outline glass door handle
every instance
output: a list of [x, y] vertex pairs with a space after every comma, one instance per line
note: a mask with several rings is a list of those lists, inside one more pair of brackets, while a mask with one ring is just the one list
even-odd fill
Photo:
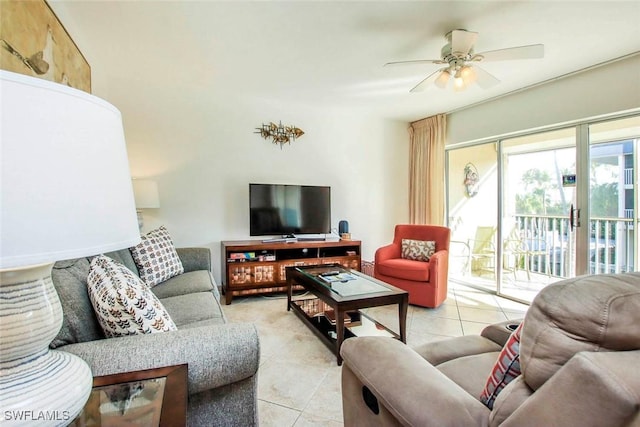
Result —
[[580, 227], [580, 209], [576, 209], [572, 203], [570, 207], [569, 219], [571, 232], [572, 231], [577, 227]]

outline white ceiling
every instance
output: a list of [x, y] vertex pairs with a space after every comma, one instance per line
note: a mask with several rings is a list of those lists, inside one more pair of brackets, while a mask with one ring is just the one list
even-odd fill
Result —
[[[50, 0], [51, 6], [87, 55], [94, 73], [108, 89], [108, 99], [123, 110], [132, 111], [143, 106], [163, 105], [178, 109], [189, 104], [231, 106], [236, 102], [267, 102], [291, 108], [305, 107], [359, 109], [390, 118], [410, 121], [442, 112], [447, 112], [582, 69], [640, 51], [640, 1], [339, 1], [251, 2], [229, 1], [84, 1]], [[423, 93], [408, 93], [413, 86], [441, 66], [429, 64], [383, 68], [385, 62], [439, 57], [445, 32], [459, 28], [480, 32], [475, 52], [539, 43], [545, 44], [545, 58], [482, 63], [483, 68], [501, 79], [500, 84], [486, 91], [475, 86], [462, 93], [434, 88]]]

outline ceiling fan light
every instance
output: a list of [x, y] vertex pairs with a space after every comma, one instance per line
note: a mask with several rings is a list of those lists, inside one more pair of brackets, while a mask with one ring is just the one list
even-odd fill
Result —
[[459, 73], [456, 73], [456, 75], [454, 78], [454, 83], [453, 85], [454, 91], [459, 92], [465, 90], [467, 86], [467, 84]]
[[434, 83], [437, 87], [441, 88], [445, 88], [451, 76], [448, 70], [443, 70], [435, 81]]
[[470, 66], [463, 66], [459, 72], [459, 73], [461, 77], [465, 83], [465, 85], [468, 85], [473, 83], [476, 81], [477, 77], [476, 73], [474, 68]]

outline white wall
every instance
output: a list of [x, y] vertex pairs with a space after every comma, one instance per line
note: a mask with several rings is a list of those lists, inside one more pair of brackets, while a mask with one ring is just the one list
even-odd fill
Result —
[[[339, 220], [348, 219], [353, 237], [363, 241], [363, 259], [372, 260], [375, 249], [391, 240], [394, 224], [408, 221], [408, 123], [387, 120], [340, 109], [322, 110], [256, 99], [230, 101], [225, 107], [217, 107], [196, 96], [189, 111], [171, 111], [172, 105], [160, 106], [141, 105], [138, 111], [123, 111], [132, 175], [158, 179], [162, 207], [155, 212], [146, 211], [148, 228], [161, 224], [167, 225], [178, 245], [204, 245], [213, 249], [216, 280], [220, 278], [220, 240], [248, 239], [248, 182], [294, 183], [332, 186], [332, 226], [336, 227]], [[457, 143], [640, 107], [640, 56], [634, 57], [453, 113], [448, 118], [448, 143]], [[280, 120], [287, 125], [294, 124], [307, 132], [302, 138], [281, 149], [252, 132], [264, 122]], [[101, 83], [99, 70], [94, 69], [95, 91], [103, 90], [112, 95], [119, 89]]]
[[[332, 226], [336, 228], [339, 219], [348, 219], [354, 238], [363, 240], [363, 259], [371, 261], [376, 248], [391, 241], [394, 224], [408, 221], [408, 124], [340, 109], [322, 110], [256, 99], [238, 100], [231, 95], [226, 99], [213, 99], [207, 94], [198, 92], [197, 86], [180, 88], [177, 84], [154, 88], [140, 79], [140, 87], [123, 94], [118, 83], [104, 75], [97, 58], [83, 40], [82, 32], [62, 8], [58, 14], [92, 66], [93, 93], [108, 100], [132, 97], [138, 101], [136, 110], [122, 110], [132, 176], [158, 179], [161, 209], [145, 212], [147, 229], [162, 224], [167, 225], [177, 245], [207, 245], [214, 251], [214, 274], [219, 279], [219, 248], [221, 240], [248, 238], [248, 182], [270, 182], [332, 185]], [[640, 55], [453, 113], [448, 116], [448, 143], [452, 144], [640, 107]], [[306, 132], [302, 138], [281, 150], [252, 132], [264, 122], [280, 120], [286, 125], [295, 124]], [[143, 87], [147, 90], [162, 90], [169, 93], [169, 100], [190, 100], [179, 108], [172, 104], [151, 106], [145, 99]]]
[[[145, 210], [145, 230], [165, 223], [178, 246], [208, 246], [213, 250], [214, 274], [220, 279], [220, 240], [249, 239], [248, 183], [255, 182], [327, 185], [332, 186], [332, 227], [336, 228], [339, 220], [348, 219], [353, 237], [363, 241], [363, 259], [372, 261], [375, 248], [391, 241], [394, 224], [408, 220], [408, 142], [407, 123], [389, 121], [337, 111], [292, 110], [256, 104], [216, 111], [208, 111], [199, 118], [189, 117], [189, 112], [174, 111], [172, 121], [159, 123], [123, 111], [132, 176], [152, 178], [158, 181], [161, 204], [160, 210]], [[281, 148], [253, 133], [255, 127], [272, 120], [295, 125], [306, 131], [304, 136]]]
[[447, 117], [448, 125], [447, 144], [453, 144], [472, 141], [547, 126], [640, 108], [640, 54], [635, 56], [577, 74], [452, 113]]
[[[332, 186], [332, 227], [336, 228], [341, 219], [348, 219], [353, 239], [362, 240], [362, 260], [373, 260], [375, 249], [392, 241], [394, 224], [408, 221], [408, 123], [375, 117], [336, 106], [330, 110], [280, 103], [276, 100], [240, 99], [232, 93], [223, 97], [200, 92], [197, 83], [187, 86], [183, 82], [155, 87], [135, 72], [125, 85], [121, 85], [100, 66], [100, 55], [94, 53], [83, 37], [82, 29], [63, 7], [55, 9], [92, 67], [92, 93], [114, 103], [122, 112], [132, 177], [158, 180], [161, 209], [144, 211], [145, 231], [163, 224], [167, 226], [177, 246], [206, 246], [212, 248], [215, 279], [220, 280], [220, 240], [249, 239], [249, 182], [327, 185]], [[305, 131], [304, 136], [282, 149], [253, 133], [255, 128], [270, 121], [281, 121], [285, 125], [295, 125]], [[167, 105], [150, 104], [144, 94], [149, 90], [166, 91]], [[115, 101], [123, 98], [136, 99], [136, 110], [126, 110]]]

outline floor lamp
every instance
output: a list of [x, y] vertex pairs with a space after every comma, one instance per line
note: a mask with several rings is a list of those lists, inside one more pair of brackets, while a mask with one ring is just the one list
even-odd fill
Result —
[[133, 179], [133, 187], [135, 204], [137, 212], [138, 225], [141, 233], [144, 225], [144, 219], [142, 209], [156, 209], [160, 207], [158, 187], [157, 182], [153, 180], [139, 179]]
[[63, 351], [49, 350], [49, 345], [62, 326], [62, 309], [50, 275], [54, 261], [98, 254], [135, 245], [139, 240], [134, 200], [120, 112], [107, 102], [81, 91], [48, 81], [0, 70], [0, 179], [0, 426], [29, 425], [47, 426], [68, 425], [82, 409], [92, 388], [92, 373], [84, 360]]

